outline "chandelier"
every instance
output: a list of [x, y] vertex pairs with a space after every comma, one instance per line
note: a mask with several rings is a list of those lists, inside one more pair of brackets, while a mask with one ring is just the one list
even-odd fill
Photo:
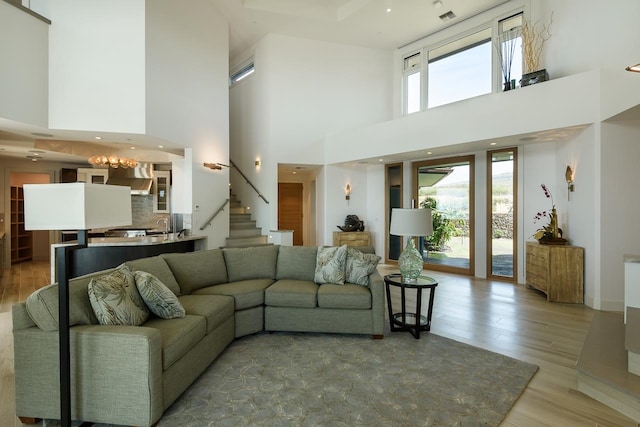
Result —
[[114, 155], [107, 156], [101, 155], [97, 155], [89, 158], [88, 161], [91, 164], [95, 166], [108, 166], [114, 168], [132, 168], [138, 165], [138, 161], [133, 159], [123, 158], [118, 157]]

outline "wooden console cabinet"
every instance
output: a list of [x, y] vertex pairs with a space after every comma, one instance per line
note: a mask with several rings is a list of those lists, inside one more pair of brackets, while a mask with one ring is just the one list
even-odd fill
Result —
[[583, 292], [584, 269], [583, 265], [584, 253], [584, 248], [566, 245], [544, 245], [534, 242], [526, 242], [526, 284], [545, 293], [549, 302], [583, 303], [584, 299]]
[[344, 245], [351, 246], [371, 246], [371, 239], [370, 232], [366, 231], [360, 232], [333, 232], [333, 246], [340, 246]]

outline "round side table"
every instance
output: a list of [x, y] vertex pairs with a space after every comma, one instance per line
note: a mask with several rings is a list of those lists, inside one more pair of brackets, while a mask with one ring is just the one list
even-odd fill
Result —
[[[416, 339], [420, 339], [420, 331], [429, 331], [430, 329], [435, 289], [439, 283], [434, 279], [427, 276], [421, 276], [414, 281], [409, 282], [405, 282], [400, 274], [385, 275], [384, 279], [386, 290], [389, 319], [391, 331], [409, 331]], [[401, 311], [394, 313], [393, 311], [390, 293], [390, 286], [395, 286], [400, 288], [401, 292]], [[406, 305], [406, 289], [415, 289], [416, 293], [416, 313], [407, 312]], [[421, 315], [422, 295], [424, 289], [430, 289], [427, 316]]]

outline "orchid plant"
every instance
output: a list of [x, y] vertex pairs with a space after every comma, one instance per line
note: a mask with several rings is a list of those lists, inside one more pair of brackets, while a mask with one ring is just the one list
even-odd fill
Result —
[[544, 183], [541, 186], [547, 199], [551, 199], [552, 207], [550, 211], [546, 211], [538, 212], [534, 217], [534, 224], [546, 217], [549, 219], [549, 223], [536, 231], [533, 236], [537, 240], [546, 240], [560, 238], [562, 237], [562, 231], [558, 226], [558, 220], [555, 205], [552, 195]]

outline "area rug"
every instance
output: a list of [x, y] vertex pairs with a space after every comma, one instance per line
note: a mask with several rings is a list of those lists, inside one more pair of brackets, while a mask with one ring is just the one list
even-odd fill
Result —
[[[370, 336], [301, 333], [262, 333], [235, 340], [224, 352], [163, 415], [157, 427], [294, 426], [386, 426], [498, 426], [537, 370], [537, 366], [429, 333], [423, 333], [418, 341], [405, 332], [387, 332], [383, 340], [373, 340]], [[58, 421], [46, 420], [44, 426], [58, 426]]]
[[387, 333], [382, 341], [365, 336], [289, 333], [264, 333], [236, 340], [165, 413], [158, 426], [453, 426], [496, 426], [501, 422], [537, 370], [537, 366], [432, 334], [423, 334], [419, 341], [406, 333]]

